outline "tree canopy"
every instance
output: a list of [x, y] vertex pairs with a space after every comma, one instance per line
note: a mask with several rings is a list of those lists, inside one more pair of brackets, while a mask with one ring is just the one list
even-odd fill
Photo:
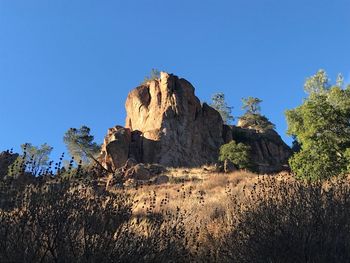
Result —
[[49, 167], [49, 157], [53, 149], [54, 148], [45, 143], [40, 146], [35, 146], [30, 143], [21, 144], [22, 154], [18, 156], [14, 164], [9, 167], [9, 174], [15, 176], [19, 174], [24, 172], [28, 172], [34, 175], [38, 175], [42, 171]]
[[230, 122], [234, 120], [234, 118], [232, 114], [232, 111], [233, 107], [228, 106], [225, 100], [225, 94], [223, 93], [216, 93], [212, 95], [212, 104], [211, 102], [210, 106], [217, 110], [220, 114], [225, 124], [229, 124]]
[[76, 162], [80, 161], [84, 163], [88, 163], [91, 161], [93, 161], [100, 165], [96, 158], [100, 151], [100, 147], [94, 140], [94, 136], [90, 134], [90, 128], [86, 126], [82, 126], [79, 129], [75, 128], [70, 128], [65, 134], [63, 139], [71, 156], [73, 157]]
[[246, 110], [246, 113], [255, 114], [260, 114], [261, 108], [260, 104], [262, 101], [261, 99], [254, 97], [248, 96], [250, 97], [244, 98], [242, 98], [242, 102], [243, 104], [242, 109]]
[[320, 94], [325, 92], [330, 88], [329, 79], [327, 74], [324, 69], [320, 69], [316, 74], [306, 79], [304, 86], [305, 93], [306, 91], [308, 94], [312, 94], [312, 93], [316, 94]]
[[294, 135], [301, 148], [290, 160], [290, 165], [294, 173], [299, 177], [313, 180], [326, 178], [346, 172], [349, 163], [350, 143], [350, 85], [345, 89], [341, 86], [339, 81], [332, 86], [324, 70], [320, 70], [313, 76], [307, 79], [304, 86], [305, 90], [309, 95], [299, 107], [286, 111], [286, 115], [288, 126], [287, 134]]

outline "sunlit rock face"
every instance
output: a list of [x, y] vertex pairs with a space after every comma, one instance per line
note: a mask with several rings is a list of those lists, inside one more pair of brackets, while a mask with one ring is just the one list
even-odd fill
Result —
[[275, 131], [271, 130], [264, 133], [259, 133], [251, 129], [246, 129], [234, 126], [224, 125], [221, 116], [216, 110], [199, 100], [195, 95], [195, 89], [188, 81], [171, 74], [161, 72], [159, 79], [150, 81], [132, 90], [128, 95], [125, 105], [127, 114], [125, 127], [118, 126], [109, 129], [103, 145], [100, 159], [106, 168], [114, 169], [122, 167], [128, 158], [132, 158], [140, 163], [156, 163], [169, 167], [194, 167], [217, 162], [220, 146], [233, 139], [239, 142], [243, 142], [251, 146], [253, 160], [256, 164], [257, 170], [263, 172], [273, 172], [284, 168], [291, 153], [289, 148]]
[[218, 155], [218, 149], [223, 144], [222, 133], [222, 127], [223, 123], [220, 114], [215, 110], [206, 104], [201, 105], [200, 101], [194, 94], [195, 89], [189, 82], [176, 76], [162, 72], [159, 80], [153, 80], [131, 91], [129, 94], [125, 105], [127, 114], [126, 121], [126, 127], [133, 131], [139, 131], [142, 138], [142, 147], [141, 162], [152, 163], [158, 163], [167, 166], [197, 166], [217, 161]]
[[115, 127], [108, 129], [107, 135], [105, 137], [104, 142], [101, 148], [101, 153], [99, 157], [99, 160], [102, 164], [107, 170], [111, 171], [123, 166], [128, 159], [129, 154], [130, 150], [131, 132], [130, 130], [120, 126], [115, 126]]

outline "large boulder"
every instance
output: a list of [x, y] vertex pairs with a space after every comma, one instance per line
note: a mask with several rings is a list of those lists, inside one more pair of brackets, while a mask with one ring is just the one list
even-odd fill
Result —
[[222, 118], [218, 112], [206, 104], [201, 105], [200, 101], [194, 94], [194, 87], [187, 81], [176, 76], [162, 72], [160, 79], [151, 81], [131, 91], [128, 96], [126, 103], [126, 127], [140, 136], [139, 138], [135, 135], [133, 148], [138, 144], [142, 136], [142, 150], [138, 154], [134, 154], [138, 161], [145, 163], [158, 163], [165, 166], [171, 166], [175, 167], [184, 166], [190, 167], [215, 162], [218, 156], [218, 149], [223, 144], [222, 133]]
[[137, 164], [137, 165], [132, 167], [125, 172], [125, 178], [127, 179], [144, 180], [148, 180], [151, 178], [151, 174], [149, 170], [144, 164]]
[[101, 153], [99, 159], [102, 164], [107, 170], [112, 171], [123, 166], [129, 158], [131, 138], [131, 130], [120, 126], [115, 126], [115, 127], [108, 129], [108, 133], [105, 137], [104, 142], [101, 149]]

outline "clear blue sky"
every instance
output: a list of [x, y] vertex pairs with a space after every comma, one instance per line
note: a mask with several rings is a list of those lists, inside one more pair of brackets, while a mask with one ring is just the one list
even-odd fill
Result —
[[263, 99], [262, 112], [276, 124], [278, 131], [289, 144], [290, 140], [285, 134], [286, 126], [284, 111], [301, 103], [304, 96], [303, 85], [305, 79], [323, 67], [332, 79], [341, 71], [350, 82], [350, 0], [225, 0], [208, 1], [202, 0], [140, 0], [136, 1], [80, 0], [0, 0], [0, 150], [13, 148], [17, 151], [20, 144], [28, 142], [38, 145], [46, 142], [55, 147], [55, 155], [65, 150], [62, 139], [64, 132], [70, 127], [79, 127], [84, 124], [90, 126], [98, 142], [102, 142], [107, 129], [117, 124], [124, 125], [125, 114], [124, 103], [128, 92], [139, 84], [152, 68], [167, 71], [188, 79], [196, 88], [196, 94], [203, 101], [209, 101], [212, 94], [220, 91], [225, 93], [229, 104], [234, 106], [234, 115], [241, 115], [241, 97], [254, 96]]

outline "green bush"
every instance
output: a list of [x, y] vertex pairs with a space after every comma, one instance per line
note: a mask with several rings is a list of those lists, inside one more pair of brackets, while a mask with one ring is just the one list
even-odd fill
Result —
[[220, 151], [219, 160], [222, 161], [228, 160], [230, 161], [240, 169], [245, 169], [250, 168], [251, 164], [250, 161], [250, 157], [249, 150], [250, 152], [250, 147], [242, 143], [238, 143], [238, 145], [233, 139], [232, 141], [228, 143], [223, 145], [220, 147]]

